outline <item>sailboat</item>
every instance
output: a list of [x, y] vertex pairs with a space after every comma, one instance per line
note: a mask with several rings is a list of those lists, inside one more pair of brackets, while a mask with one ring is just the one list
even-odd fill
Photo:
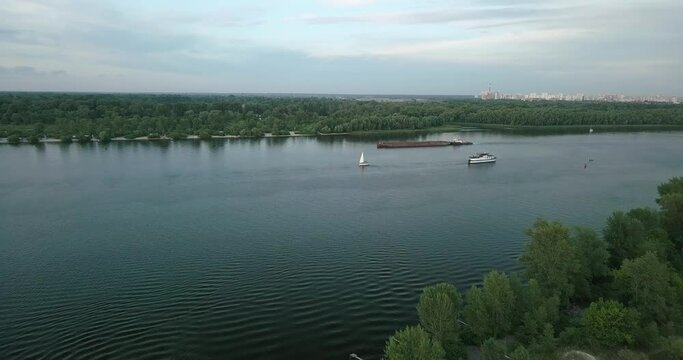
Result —
[[366, 160], [365, 162], [364, 153], [362, 152], [360, 157], [359, 164], [360, 167], [368, 166], [369, 164]]

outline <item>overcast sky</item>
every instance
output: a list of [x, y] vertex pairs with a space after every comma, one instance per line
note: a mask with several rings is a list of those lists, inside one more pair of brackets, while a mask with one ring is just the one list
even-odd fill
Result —
[[0, 0], [0, 90], [100, 91], [147, 92], [272, 92], [394, 94], [476, 94], [492, 83], [494, 88], [506, 92], [555, 92], [596, 94], [605, 93], [683, 95], [683, 0], [411, 0], [208, 1], [200, 0]]

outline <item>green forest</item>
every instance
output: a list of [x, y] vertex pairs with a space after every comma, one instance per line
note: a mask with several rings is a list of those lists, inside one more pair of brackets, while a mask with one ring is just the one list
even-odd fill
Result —
[[417, 305], [418, 324], [398, 331], [386, 341], [385, 356], [387, 360], [409, 360], [467, 359], [466, 345], [478, 346], [483, 360], [521, 359], [580, 359], [580, 357], [565, 357], [569, 351], [583, 351], [601, 359], [636, 360], [681, 360], [683, 354], [683, 177], [676, 177], [658, 187], [658, 208], [637, 208], [626, 212], [618, 211], [609, 216], [601, 234], [593, 230], [540, 219], [528, 230], [523, 252], [519, 258], [524, 270], [511, 274], [493, 271], [486, 274], [481, 284], [472, 287], [462, 295], [452, 284], [442, 283], [424, 288]]
[[322, 134], [403, 129], [408, 130], [428, 129], [449, 124], [469, 124], [519, 126], [625, 126], [640, 125], [683, 126], [683, 105], [641, 103], [558, 102], [542, 101], [533, 102], [515, 101], [450, 100], [428, 101], [381, 101], [315, 97], [282, 97], [219, 95], [109, 94], [0, 93], [0, 136], [14, 142], [25, 141], [36, 142], [45, 137], [57, 138], [66, 141], [90, 141], [94, 138], [104, 142], [114, 137], [134, 138], [139, 137], [182, 139], [190, 135], [206, 138], [223, 135], [258, 137], [265, 134], [288, 135], [290, 131], [306, 134]]

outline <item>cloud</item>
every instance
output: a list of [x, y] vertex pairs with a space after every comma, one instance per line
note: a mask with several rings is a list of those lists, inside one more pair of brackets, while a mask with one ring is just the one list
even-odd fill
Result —
[[359, 52], [355, 49], [330, 51], [311, 54], [315, 56], [324, 58], [337, 57], [375, 57], [387, 59], [396, 58], [417, 61], [423, 60], [457, 64], [469, 63], [474, 64], [506, 64], [518, 62], [523, 62], [527, 64], [550, 61], [558, 58], [561, 54], [541, 50], [542, 48], [555, 43], [565, 43], [569, 41], [575, 41], [590, 35], [586, 32], [573, 29], [558, 29], [552, 30], [502, 33], [458, 40], [418, 41], [414, 41], [407, 44], [388, 46], [367, 47]]
[[0, 66], [0, 76], [5, 77], [15, 77], [38, 76], [63, 76], [67, 75], [67, 72], [63, 70], [40, 71], [33, 67], [29, 66], [21, 65], [23, 66], [7, 67]]
[[360, 6], [369, 5], [375, 3], [375, 0], [322, 0], [322, 2], [328, 5], [337, 6]]
[[[590, 87], [601, 87], [599, 80], [618, 88], [676, 89], [683, 94], [683, 46], [683, 25], [679, 20], [683, 5], [679, 0], [543, 0], [431, 0], [423, 2], [406, 1], [326, 0], [277, 3], [256, 0], [210, 1], [56, 0], [4, 0], [0, 13], [0, 87], [67, 89], [142, 89], [160, 91], [167, 89], [201, 91], [202, 84], [213, 90], [338, 92], [343, 88], [361, 92], [384, 91], [400, 93], [415, 89], [428, 94], [430, 88], [462, 94], [443, 73], [468, 81], [459, 88], [477, 91], [494, 77], [497, 83], [509, 83], [510, 92], [526, 86], [536, 90], [546, 86], [592, 92], [590, 88], [582, 89], [580, 80]], [[351, 78], [356, 85], [352, 89], [347, 84]]]
[[192, 49], [199, 45], [203, 39], [196, 36], [184, 34], [174, 34], [154, 32], [142, 32], [136, 29], [125, 28], [116, 26], [95, 26], [87, 29], [82, 29], [76, 28], [71, 30], [71, 34], [76, 42], [83, 48], [97, 49], [106, 48], [108, 52], [120, 52], [142, 54], [160, 52], [169, 52]]
[[257, 7], [246, 7], [242, 7], [210, 9], [212, 10], [195, 11], [171, 12], [167, 14], [162, 14], [160, 17], [163, 22], [169, 22], [175, 24], [188, 24], [203, 27], [209, 26], [226, 27], [243, 27], [260, 25], [265, 22], [262, 16], [264, 9]]
[[380, 12], [364, 14], [344, 15], [306, 15], [290, 19], [293, 21], [312, 24], [372, 23], [409, 24], [439, 24], [457, 22], [469, 22], [498, 19], [498, 20], [523, 19], [557, 16], [573, 10], [574, 7], [496, 7], [476, 8], [444, 9], [425, 11], [395, 12]]

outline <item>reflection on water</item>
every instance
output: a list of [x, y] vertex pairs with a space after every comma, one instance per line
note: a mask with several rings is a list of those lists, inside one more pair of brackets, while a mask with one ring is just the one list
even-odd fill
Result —
[[268, 146], [275, 147], [281, 147], [285, 145], [289, 140], [289, 138], [287, 137], [271, 137], [265, 139]]

